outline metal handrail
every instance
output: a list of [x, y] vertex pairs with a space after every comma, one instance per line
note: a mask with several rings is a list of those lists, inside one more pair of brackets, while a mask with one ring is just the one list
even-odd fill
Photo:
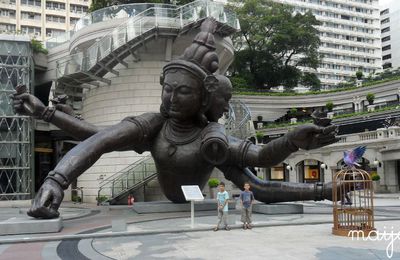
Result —
[[116, 197], [130, 189], [136, 185], [142, 182], [156, 173], [155, 164], [153, 159], [151, 156], [147, 156], [142, 159], [136, 162], [115, 174], [106, 179], [100, 186], [98, 192], [98, 199], [101, 195], [105, 191], [110, 198], [107, 199], [109, 200]]
[[[160, 19], [170, 19], [173, 23], [166, 23], [165, 27], [180, 29], [185, 26], [208, 16], [212, 16], [218, 21], [229, 24], [229, 26], [236, 29], [238, 26], [237, 19], [234, 13], [224, 8], [224, 5], [220, 3], [210, 2], [206, 0], [199, 0], [177, 8], [176, 9], [155, 7], [150, 8], [126, 20], [101, 38], [84, 51], [67, 56], [57, 61], [57, 78], [71, 74], [68, 70], [66, 73], [66, 65], [69, 65], [68, 69], [74, 69], [72, 73], [88, 71], [97, 64], [98, 59], [102, 59], [111, 53], [116, 49], [126, 44], [127, 42], [139, 37], [145, 32], [151, 30], [160, 26]], [[193, 15], [187, 19], [183, 15], [188, 13]], [[149, 20], [148, 17], [155, 17], [155, 20]], [[137, 34], [136, 28], [139, 28], [139, 34]]]

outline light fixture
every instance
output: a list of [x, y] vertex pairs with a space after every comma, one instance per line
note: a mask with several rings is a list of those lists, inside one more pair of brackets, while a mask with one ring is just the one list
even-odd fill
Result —
[[293, 169], [290, 165], [287, 165], [286, 168], [289, 172], [290, 171]]
[[375, 158], [375, 160], [373, 162], [374, 165], [380, 167], [382, 166], [382, 163]]
[[323, 162], [320, 166], [321, 169], [328, 169], [328, 166], [324, 163]]

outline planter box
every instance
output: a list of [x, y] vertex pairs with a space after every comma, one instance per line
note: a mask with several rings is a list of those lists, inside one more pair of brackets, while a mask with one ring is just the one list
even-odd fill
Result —
[[34, 53], [33, 56], [33, 60], [35, 65], [35, 69], [42, 70], [47, 70], [48, 64], [47, 55], [43, 53]]

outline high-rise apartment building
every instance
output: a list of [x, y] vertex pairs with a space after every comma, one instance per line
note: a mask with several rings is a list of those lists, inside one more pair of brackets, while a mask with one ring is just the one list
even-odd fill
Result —
[[334, 88], [339, 83], [349, 79], [355, 76], [356, 71], [362, 70], [365, 75], [381, 70], [382, 66], [381, 57], [381, 47], [380, 30], [379, 7], [378, 0], [273, 0], [276, 2], [287, 4], [293, 6], [296, 11], [302, 12], [311, 11], [322, 24], [318, 28], [320, 34], [321, 44], [318, 52], [323, 55], [323, 60], [316, 72], [322, 83], [324, 89]]
[[12, 32], [18, 32], [22, 34], [26, 34], [39, 40], [43, 41], [49, 38], [56, 36], [73, 29], [75, 24], [81, 17], [87, 13], [91, 0], [0, 0], [0, 33]]
[[[333, 88], [338, 84], [355, 76], [356, 71], [361, 70], [367, 75], [382, 69], [379, 6], [378, 0], [273, 0], [274, 2], [286, 4], [294, 7], [295, 11], [303, 13], [310, 10], [322, 24], [317, 27], [320, 33], [321, 45], [319, 51], [324, 57], [322, 62], [316, 72], [322, 83], [323, 89], [328, 89]], [[223, 2], [229, 2], [229, 0], [219, 0]]]
[[381, 31], [382, 53], [382, 57], [383, 69], [392, 68], [396, 68], [400, 67], [400, 23], [400, 1], [392, 1], [389, 5], [381, 7], [380, 17]]

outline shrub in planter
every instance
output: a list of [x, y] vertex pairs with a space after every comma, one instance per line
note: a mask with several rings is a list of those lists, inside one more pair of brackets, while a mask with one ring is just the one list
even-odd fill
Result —
[[326, 107], [329, 112], [332, 112], [334, 106], [333, 102], [330, 101], [326, 103]]
[[71, 201], [78, 203], [81, 203], [82, 202], [82, 198], [80, 196], [74, 195], [71, 197]]
[[96, 199], [98, 203], [99, 204], [100, 204], [108, 200], [108, 197], [104, 195], [102, 195], [96, 198]]
[[289, 116], [291, 117], [295, 117], [297, 114], [297, 109], [295, 108], [291, 108], [289, 111]]
[[380, 176], [376, 173], [372, 173], [371, 176], [372, 181], [379, 181], [380, 180]]
[[261, 143], [264, 136], [262, 132], [256, 132], [256, 137], [258, 142]]
[[367, 102], [368, 100], [369, 105], [372, 105], [374, 103], [375, 95], [372, 93], [368, 93], [366, 96]]
[[210, 180], [209, 178], [208, 185], [210, 188], [214, 188], [218, 187], [218, 186], [220, 182], [217, 178], [211, 178]]

